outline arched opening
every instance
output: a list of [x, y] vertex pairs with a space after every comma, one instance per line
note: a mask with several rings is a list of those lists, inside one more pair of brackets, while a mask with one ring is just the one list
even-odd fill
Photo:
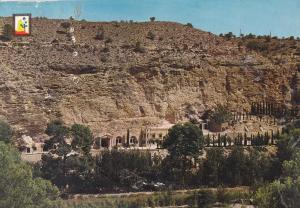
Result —
[[131, 136], [129, 142], [131, 145], [134, 145], [138, 144], [138, 140], [136, 136]]
[[121, 145], [123, 144], [123, 138], [121, 136], [117, 136], [119, 137], [116, 137], [116, 145], [120, 146]]

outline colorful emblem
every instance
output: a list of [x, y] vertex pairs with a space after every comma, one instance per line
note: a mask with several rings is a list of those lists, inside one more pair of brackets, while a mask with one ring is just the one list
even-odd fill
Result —
[[30, 35], [30, 30], [31, 18], [31, 14], [15, 14], [14, 17], [14, 25], [15, 35], [18, 36], [23, 36]]

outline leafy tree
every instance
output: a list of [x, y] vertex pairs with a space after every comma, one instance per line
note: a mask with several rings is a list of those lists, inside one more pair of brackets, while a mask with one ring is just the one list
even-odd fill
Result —
[[232, 116], [229, 110], [226, 106], [221, 105], [217, 105], [216, 109], [215, 110], [209, 117], [210, 120], [217, 124], [221, 124], [228, 121], [232, 118]]
[[12, 139], [13, 134], [13, 130], [11, 129], [10, 125], [5, 122], [0, 120], [0, 141], [2, 141], [6, 143], [10, 143]]
[[288, 134], [283, 135], [284, 140], [283, 147], [285, 143], [288, 148], [284, 148], [280, 145], [278, 150], [279, 152], [278, 156], [280, 160], [287, 158], [282, 164], [282, 169], [280, 178], [269, 184], [261, 187], [256, 191], [254, 198], [255, 203], [258, 207], [267, 208], [273, 208], [284, 207], [293, 208], [300, 207], [300, 148], [298, 143], [299, 141], [299, 129], [290, 129]]
[[226, 39], [230, 39], [235, 37], [235, 35], [231, 32], [229, 32], [224, 35], [224, 36]]
[[[97, 186], [100, 187], [124, 186], [127, 184], [133, 185], [134, 182], [138, 182], [136, 180], [130, 180], [132, 179], [136, 179], [140, 180], [143, 178], [148, 180], [153, 181], [157, 180], [158, 176], [158, 167], [159, 163], [158, 158], [151, 158], [151, 154], [149, 152], [129, 151], [120, 151], [115, 150], [104, 152], [100, 156], [96, 158], [96, 166], [95, 175]], [[127, 177], [132, 178], [128, 181], [125, 179]]]
[[272, 162], [273, 162], [272, 158], [263, 152], [256, 149], [250, 148], [246, 154], [245, 168], [246, 168], [243, 175], [243, 185], [253, 185], [260, 184], [267, 181], [269, 181], [274, 178], [273, 177]]
[[64, 126], [64, 123], [60, 120], [55, 120], [46, 125], [48, 126], [47, 127], [45, 131], [46, 134], [52, 138], [49, 139], [54, 141], [52, 142], [59, 143], [63, 143], [63, 142], [68, 135], [68, 128]]
[[283, 162], [283, 174], [281, 180], [276, 180], [270, 184], [266, 186], [259, 188], [255, 195], [255, 201], [258, 207], [267, 208], [273, 208], [284, 207], [293, 208], [300, 207], [300, 174], [299, 176], [300, 170], [300, 153], [296, 152], [292, 160]]
[[224, 179], [225, 183], [227, 183], [234, 186], [239, 185], [243, 185], [245, 181], [245, 178], [243, 177], [247, 172], [246, 162], [248, 158], [244, 152], [244, 149], [241, 147], [234, 147], [230, 154], [229, 155], [226, 160], [225, 167], [225, 171]]
[[13, 207], [36, 208], [48, 208], [55, 207], [56, 201], [58, 199], [59, 193], [58, 189], [55, 187], [48, 181], [38, 178], [33, 179], [32, 174], [31, 167], [20, 159], [19, 153], [12, 147], [1, 142], [0, 143], [0, 207]]
[[223, 177], [224, 173], [224, 166], [226, 158], [224, 154], [224, 152], [222, 148], [213, 148], [207, 150], [207, 154], [206, 159], [203, 163], [203, 183], [209, 185], [213, 186], [217, 186], [222, 184], [224, 179]]
[[198, 158], [202, 152], [202, 150], [204, 142], [204, 138], [201, 130], [196, 125], [189, 123], [186, 123], [182, 124], [177, 124], [170, 129], [163, 143], [163, 147], [167, 149], [171, 156], [177, 158], [183, 157], [187, 157]]
[[[93, 141], [93, 137], [89, 128], [79, 124], [75, 124], [70, 128], [65, 126], [62, 121], [53, 121], [48, 124], [45, 132], [51, 137], [45, 144], [49, 150], [49, 154], [43, 155], [40, 170], [42, 176], [47, 179], [52, 181], [56, 185], [65, 191], [78, 192], [89, 191], [91, 188], [91, 184], [93, 179], [94, 161], [90, 154], [91, 145]], [[69, 138], [71, 142], [68, 142]]]
[[[296, 150], [298, 150], [300, 146], [299, 137], [300, 139], [300, 130], [299, 128], [295, 128], [295, 126], [291, 126], [286, 129], [286, 133], [283, 134], [279, 136], [279, 138], [277, 142], [277, 151], [276, 160], [275, 160], [273, 165], [275, 177], [279, 177], [283, 172], [282, 165], [284, 161], [288, 161], [291, 160], [292, 156]], [[294, 124], [297, 126], [300, 124], [296, 123]]]
[[85, 154], [87, 154], [89, 153], [91, 149], [91, 145], [93, 144], [93, 136], [91, 130], [87, 127], [83, 125], [79, 124], [75, 124], [71, 126], [72, 141], [71, 145], [74, 150], [79, 150]]
[[191, 23], [187, 23], [186, 26], [192, 28], [193, 28], [193, 25]]
[[154, 17], [150, 17], [150, 21], [153, 22], [154, 22], [156, 18]]
[[184, 124], [177, 124], [170, 129], [164, 141], [162, 146], [167, 149], [169, 153], [170, 159], [176, 161], [174, 165], [175, 165], [174, 170], [177, 169], [181, 170], [182, 182], [184, 185], [185, 174], [191, 170], [193, 164], [197, 161], [199, 157], [202, 153], [202, 151], [204, 144], [204, 138], [201, 130], [195, 125], [191, 123], [186, 123]]

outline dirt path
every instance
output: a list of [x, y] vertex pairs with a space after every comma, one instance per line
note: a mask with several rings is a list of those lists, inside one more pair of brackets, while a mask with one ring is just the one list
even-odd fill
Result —
[[[155, 191], [153, 192], [149, 191], [147, 192], [136, 192], [118, 193], [99, 194], [79, 194], [71, 195], [71, 199], [69, 200], [78, 199], [97, 198], [119, 198], [132, 196], [143, 195], [151, 195], [165, 192], [163, 191]], [[214, 192], [218, 190], [217, 188], [199, 188], [197, 189], [191, 189], [175, 190], [171, 192], [174, 193], [182, 193], [193, 192], [202, 190], [207, 191], [214, 191]], [[249, 187], [237, 187], [233, 188], [224, 188], [224, 190], [229, 191], [249, 191]]]

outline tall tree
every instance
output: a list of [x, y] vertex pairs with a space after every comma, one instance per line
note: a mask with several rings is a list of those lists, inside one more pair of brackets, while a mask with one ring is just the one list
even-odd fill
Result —
[[78, 150], [83, 153], [87, 155], [90, 151], [91, 150], [91, 146], [93, 143], [93, 135], [89, 127], [79, 124], [75, 124], [71, 126], [72, 141], [71, 145], [73, 149]]
[[10, 143], [13, 135], [13, 131], [10, 126], [10, 125], [5, 122], [0, 120], [0, 141], [2, 141], [6, 143]]
[[191, 123], [185, 123], [183, 124], [177, 124], [170, 129], [163, 143], [163, 147], [168, 150], [170, 159], [176, 161], [174, 169], [179, 169], [181, 172], [182, 178], [182, 183], [185, 184], [185, 177], [186, 173], [190, 171], [192, 167], [193, 163], [194, 163], [198, 160], [200, 155], [202, 154], [202, 150], [204, 145], [204, 138], [201, 130], [195, 125]]
[[247, 159], [248, 159], [246, 154], [245, 153], [243, 148], [241, 147], [234, 147], [233, 149], [228, 156], [226, 160], [225, 167], [224, 175], [225, 179], [224, 181], [229, 184], [232, 185], [243, 185], [245, 181], [243, 176], [247, 173], [247, 169], [246, 164]]
[[65, 126], [62, 121], [52, 121], [47, 126], [46, 132], [50, 137], [46, 144], [50, 154], [43, 155], [40, 170], [43, 177], [50, 180], [59, 187], [66, 192], [76, 192], [89, 191], [93, 180], [94, 161], [91, 155], [89, 154], [93, 140], [92, 134], [89, 128], [79, 124], [75, 124], [70, 128]]
[[207, 151], [207, 155], [205, 160], [203, 163], [203, 170], [200, 169], [200, 171], [203, 171], [203, 183], [207, 185], [216, 186], [221, 185], [223, 182], [224, 166], [226, 158], [224, 154], [224, 150], [221, 148], [212, 148], [208, 150]]
[[17, 207], [32, 208], [48, 208], [55, 207], [56, 201], [58, 199], [59, 193], [58, 189], [52, 185], [49, 181], [44, 180], [40, 178], [33, 178], [32, 175], [31, 167], [27, 164], [21, 160], [19, 153], [12, 147], [1, 142], [0, 143], [0, 207], [12, 207], [19, 208]]

